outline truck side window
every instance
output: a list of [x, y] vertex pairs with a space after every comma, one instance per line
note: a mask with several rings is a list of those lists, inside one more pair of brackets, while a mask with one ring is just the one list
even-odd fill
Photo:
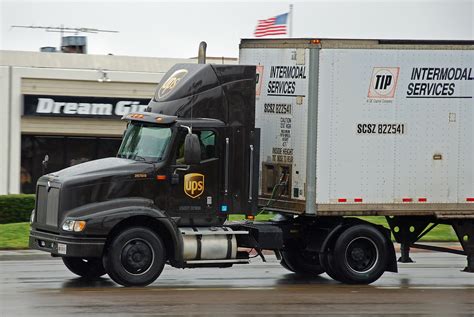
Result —
[[[216, 152], [216, 135], [214, 131], [206, 130], [201, 131], [197, 130], [193, 130], [193, 133], [198, 134], [201, 147], [201, 161], [217, 157]], [[185, 134], [183, 134], [179, 141], [178, 145], [178, 149], [176, 155], [176, 162], [179, 164], [183, 164], [184, 160], [184, 142]]]
[[201, 146], [201, 160], [211, 159], [216, 157], [216, 148], [215, 144], [216, 136], [214, 131], [200, 131], [200, 135], [199, 135]]

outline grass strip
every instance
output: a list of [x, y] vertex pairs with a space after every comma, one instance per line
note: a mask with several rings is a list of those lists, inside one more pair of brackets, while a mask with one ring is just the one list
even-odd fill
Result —
[[0, 249], [6, 250], [23, 249], [27, 249], [28, 245], [29, 233], [30, 227], [28, 222], [20, 222], [22, 223], [0, 224]]
[[[444, 242], [457, 242], [458, 240], [456, 234], [451, 226], [447, 225], [440, 224], [433, 229], [419, 241]], [[389, 228], [389, 227], [384, 216], [367, 216], [363, 217], [358, 217], [369, 222]], [[272, 219], [276, 215], [272, 213], [261, 213], [256, 217], [256, 221], [267, 221]], [[233, 221], [244, 220], [246, 215], [229, 215], [229, 220]], [[393, 234], [391, 239], [394, 241]]]
[[[28, 249], [29, 223], [23, 221], [22, 223], [0, 224], [0, 249], [7, 250], [24, 249]], [[421, 239], [421, 241], [442, 242], [456, 242], [458, 241], [455, 233], [451, 226], [447, 225], [439, 225]], [[359, 217], [372, 223], [381, 225], [388, 228], [388, 225], [384, 217]], [[262, 213], [256, 217], [256, 221], [267, 221], [272, 219], [275, 215], [271, 213]], [[245, 219], [245, 215], [230, 215], [228, 220], [236, 221]]]

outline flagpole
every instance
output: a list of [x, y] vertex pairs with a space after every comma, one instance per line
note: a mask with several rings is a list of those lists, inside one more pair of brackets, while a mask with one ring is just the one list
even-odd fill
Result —
[[292, 28], [293, 24], [293, 4], [290, 4], [289, 7], [289, 38], [291, 38], [292, 37], [293, 27]]

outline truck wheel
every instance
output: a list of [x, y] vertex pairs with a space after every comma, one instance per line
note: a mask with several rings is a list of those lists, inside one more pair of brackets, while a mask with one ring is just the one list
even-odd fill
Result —
[[280, 262], [281, 266], [288, 270], [293, 272], [292, 270], [288, 265], [283, 258], [282, 258]]
[[324, 273], [324, 270], [320, 264], [318, 254], [314, 253], [315, 254], [299, 251], [283, 251], [282, 256], [281, 265], [287, 269], [295, 273], [303, 275], [309, 275], [316, 276]]
[[83, 259], [85, 258], [69, 257], [62, 257], [63, 262], [68, 269], [73, 273], [84, 278], [89, 279], [95, 279], [100, 277], [106, 274], [101, 258], [89, 258]]
[[337, 272], [335, 268], [334, 261], [334, 257], [331, 251], [327, 250], [325, 253], [320, 253], [319, 259], [322, 267], [325, 271], [328, 276], [334, 280], [341, 282], [341, 278], [339, 274]]
[[151, 230], [145, 227], [133, 227], [123, 231], [114, 238], [111, 242], [104, 258], [104, 267], [111, 278], [117, 283], [124, 286], [145, 286], [155, 281], [163, 270], [166, 259], [166, 252], [161, 238]]
[[363, 224], [359, 224], [348, 228], [339, 236], [335, 243], [334, 252], [334, 269], [342, 282], [350, 284], [369, 284], [377, 280], [384, 272], [387, 266], [388, 242], [381, 232], [371, 225]]

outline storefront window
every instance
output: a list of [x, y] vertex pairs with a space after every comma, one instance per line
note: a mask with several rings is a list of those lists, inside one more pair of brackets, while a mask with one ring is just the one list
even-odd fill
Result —
[[71, 138], [67, 138], [66, 147], [66, 165], [71, 166], [76, 165], [96, 158], [97, 142], [95, 138], [80, 138], [75, 137]]
[[[88, 161], [106, 157], [115, 157], [121, 142], [120, 138], [69, 137], [55, 136], [40, 136], [22, 135], [21, 172], [20, 177], [21, 193], [34, 193], [37, 180], [41, 175], [63, 169], [67, 167]], [[46, 154], [49, 158], [47, 169], [45, 171], [42, 163]]]

